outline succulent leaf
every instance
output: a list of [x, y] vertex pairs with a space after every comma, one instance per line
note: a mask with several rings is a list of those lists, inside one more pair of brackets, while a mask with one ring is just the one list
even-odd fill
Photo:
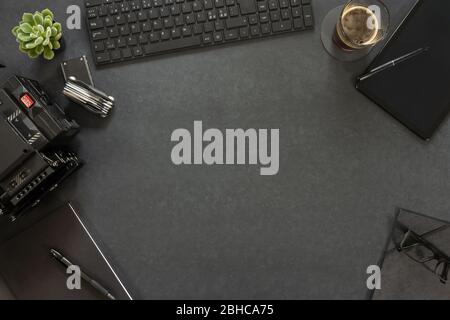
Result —
[[28, 51], [28, 56], [33, 59], [37, 58], [39, 56], [36, 51], [37, 50], [33, 49]]
[[35, 47], [41, 44], [43, 44], [44, 40], [44, 38], [42, 37], [38, 37], [40, 38], [35, 39], [34, 43], [35, 45]]
[[22, 22], [27, 23], [28, 23], [33, 26], [35, 23], [33, 18], [33, 14], [29, 13], [24, 13], [22, 17]]
[[44, 58], [48, 60], [52, 60], [53, 59], [55, 54], [54, 54], [53, 50], [49, 49], [51, 48], [45, 47], [44, 48], [44, 52], [43, 54]]
[[36, 48], [36, 53], [40, 55], [44, 52], [44, 46], [42, 45], [38, 45]]
[[62, 32], [62, 27], [60, 23], [57, 22], [53, 24], [53, 27], [57, 29], [55, 30], [59, 31], [57, 32], [60, 33]]
[[18, 34], [18, 30], [21, 28], [19, 26], [15, 26], [12, 30], [12, 34], [17, 37]]
[[47, 8], [45, 9], [41, 12], [42, 14], [45, 18], [50, 17], [50, 20], [53, 21], [54, 16], [52, 12], [52, 11]]
[[52, 40], [51, 43], [53, 47], [54, 50], [60, 49], [61, 45], [60, 45], [59, 41], [55, 40]]
[[35, 20], [36, 25], [40, 25], [39, 26], [43, 24], [43, 15], [39, 12], [35, 12], [35, 14], [33, 16], [34, 22]]
[[52, 20], [48, 15], [46, 18], [45, 16], [44, 22], [44, 26], [45, 28], [52, 27], [53, 24]]
[[28, 23], [25, 22], [25, 23], [20, 24], [20, 30], [25, 33], [29, 33], [28, 34], [32, 32], [33, 30], [32, 26]]
[[33, 39], [29, 34], [19, 33], [17, 37], [21, 42], [28, 42], [32, 40]]
[[35, 42], [28, 42], [30, 43], [26, 43], [25, 46], [26, 49], [34, 49], [36, 46]]

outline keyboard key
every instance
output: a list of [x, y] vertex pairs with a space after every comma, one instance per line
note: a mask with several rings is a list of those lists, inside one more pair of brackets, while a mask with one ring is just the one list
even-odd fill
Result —
[[212, 43], [212, 34], [208, 33], [206, 34], [204, 34], [203, 37], [203, 42], [204, 44], [208, 44]]
[[202, 10], [202, 2], [201, 2], [197, 0], [198, 1], [194, 1], [192, 4], [192, 8], [194, 12], [197, 12]]
[[247, 27], [243, 27], [245, 28], [241, 28], [240, 31], [240, 37], [243, 38], [247, 38], [249, 35], [249, 28]]
[[174, 21], [172, 17], [168, 17], [170, 18], [166, 18], [163, 20], [164, 26], [164, 28], [172, 28], [174, 25]]
[[141, 11], [137, 13], [138, 20], [141, 22], [147, 21], [148, 18], [145, 12]]
[[151, 43], [158, 42], [160, 39], [160, 33], [158, 32], [151, 32], [149, 35], [149, 40]]
[[170, 38], [170, 32], [167, 30], [163, 30], [162, 32], [161, 30], [160, 36], [161, 40], [169, 40]]
[[171, 6], [170, 11], [171, 11], [171, 15], [173, 16], [175, 15], [179, 15], [181, 13], [181, 9], [179, 4], [174, 4], [176, 5]]
[[126, 16], [128, 23], [133, 23], [137, 21], [137, 17], [135, 13], [133, 12], [134, 13], [130, 13], [126, 14]]
[[185, 23], [189, 25], [190, 24], [194, 24], [195, 22], [195, 17], [194, 13], [190, 13], [190, 14], [185, 15]]
[[203, 28], [202, 24], [195, 24], [193, 27], [193, 33], [196, 35], [203, 33]]
[[139, 24], [132, 24], [130, 27], [131, 33], [133, 34], [140, 33], [141, 29], [140, 31], [140, 27]]
[[126, 42], [124, 38], [119, 38], [116, 40], [116, 44], [118, 48], [121, 48], [126, 47]]
[[261, 24], [261, 28], [262, 34], [269, 34], [271, 32], [270, 28], [270, 24], [268, 23], [263, 23], [265, 24]]
[[214, 4], [216, 8], [220, 8], [225, 6], [223, 5], [225, 5], [224, 0], [214, 0]]
[[138, 40], [139, 44], [147, 44], [148, 42], [148, 38], [146, 34], [141, 34], [138, 36]]
[[106, 27], [110, 27], [115, 26], [114, 18], [110, 17], [106, 17], [105, 19], [104, 17], [104, 23]]
[[238, 3], [240, 8], [241, 14], [249, 14], [256, 13], [256, 7], [255, 0], [237, 0]]
[[291, 18], [290, 15], [290, 13], [288, 9], [284, 9], [282, 10], [281, 11], [281, 16], [283, 20], [287, 20]]
[[182, 13], [186, 13], [184, 14], [192, 12], [192, 8], [191, 3], [187, 2], [189, 3], [186, 3], [182, 4], [181, 8], [182, 12]]
[[239, 39], [237, 38], [239, 37], [238, 30], [227, 30], [229, 31], [225, 31], [224, 35], [224, 39], [228, 41], [231, 40]]
[[263, 12], [267, 11], [268, 7], [267, 8], [267, 3], [264, 1], [260, 2], [258, 2], [258, 10], [259, 12]]
[[276, 11], [271, 11], [270, 14], [270, 19], [272, 22], [279, 21], [280, 19], [280, 13], [277, 9]]
[[190, 26], [184, 26], [181, 30], [183, 37], [191, 36], [192, 34], [192, 30]]
[[100, 29], [98, 28], [103, 28], [104, 26], [103, 20], [101, 19], [96, 19], [94, 20], [90, 20], [89, 22], [89, 26], [91, 30]]
[[120, 26], [119, 29], [120, 35], [125, 36], [129, 34], [130, 34], [130, 30], [128, 25], [122, 25], [124, 26]]
[[221, 20], [219, 20], [215, 22], [215, 30], [218, 31], [224, 30], [225, 28], [224, 22]]
[[142, 23], [142, 30], [143, 32], [147, 32], [151, 31], [151, 23], [149, 22], [146, 22]]
[[160, 12], [160, 16], [163, 17], [168, 17], [170, 14], [170, 8], [168, 7], [163, 7], [165, 8], [161, 8]]
[[213, 34], [214, 42], [222, 42], [223, 40], [223, 33], [221, 32], [216, 32]]
[[97, 54], [95, 60], [96, 58], [96, 63], [101, 64], [106, 63], [110, 61], [110, 56], [108, 52], [104, 52], [104, 53]]
[[243, 27], [248, 25], [248, 19], [245, 17], [237, 17], [235, 18], [231, 18], [227, 20], [226, 21], [226, 25], [228, 29], [231, 29]]
[[119, 25], [125, 24], [127, 21], [126, 17], [124, 16], [126, 15], [117, 15], [115, 18], [116, 24]]
[[204, 0], [204, 8], [205, 10], [209, 10], [213, 8], [213, 1], [211, 0]]
[[294, 29], [304, 29], [304, 26], [303, 19], [297, 18], [293, 20], [294, 24]]
[[120, 60], [121, 58], [121, 54], [119, 50], [115, 50], [110, 53], [111, 57], [112, 60], [117, 61], [115, 60]]
[[272, 25], [273, 32], [280, 32], [287, 31], [292, 29], [292, 25], [291, 21], [282, 21], [280, 22], [274, 22]]
[[256, 36], [260, 35], [260, 31], [259, 26], [255, 25], [257, 26], [253, 26], [250, 28], [250, 32], [252, 36]]
[[88, 19], [92, 19], [97, 18], [97, 8], [91, 8], [87, 10], [87, 15]]
[[144, 50], [145, 54], [151, 54], [158, 53], [164, 51], [168, 51], [185, 48], [200, 46], [201, 42], [201, 38], [198, 36], [193, 36], [195, 37], [190, 37], [178, 39], [167, 42], [151, 44], [144, 47]]
[[301, 17], [302, 15], [302, 9], [300, 8], [293, 8], [292, 11], [292, 15], [294, 18]]
[[268, 6], [270, 10], [276, 10], [278, 7], [278, 1], [276, 0], [271, 0], [268, 2]]
[[127, 42], [128, 45], [130, 46], [134, 46], [138, 44], [138, 41], [136, 37], [134, 36], [130, 36], [126, 38]]
[[102, 4], [102, 0], [86, 0], [85, 2], [85, 6], [88, 8], [93, 6], [97, 6]]
[[252, 15], [250, 15], [249, 18], [249, 23], [253, 25], [258, 23], [258, 18], [256, 14]]
[[209, 22], [208, 22], [204, 24], [204, 30], [206, 33], [211, 32], [214, 30], [214, 26], [213, 23]]
[[136, 47], [134, 48], [133, 49], [133, 56], [138, 57], [143, 55], [143, 51], [140, 47]]
[[172, 39], [176, 39], [181, 37], [181, 30], [180, 28], [176, 28], [171, 30], [171, 35]]
[[148, 10], [148, 15], [150, 19], [157, 19], [159, 16], [159, 12], [161, 12], [157, 9], [155, 8]]
[[289, 4], [289, 1], [287, 0], [279, 0], [280, 6], [280, 8], [288, 8]]
[[266, 12], [262, 13], [261, 13], [259, 17], [260, 18], [260, 22], [263, 23], [269, 22], [269, 14]]
[[121, 53], [122, 53], [123, 58], [127, 59], [132, 57], [132, 52], [130, 48], [125, 48], [127, 49], [122, 49]]
[[303, 7], [303, 11], [304, 23], [305, 27], [312, 27], [313, 25], [312, 8], [310, 5], [307, 5]]
[[108, 37], [106, 30], [102, 29], [104, 30], [97, 30], [92, 32], [92, 38], [94, 41], [107, 39]]
[[230, 17], [234, 17], [239, 15], [239, 10], [238, 6], [231, 6], [233, 7], [229, 7], [229, 13]]
[[99, 52], [104, 51], [105, 47], [104, 49], [104, 45], [103, 42], [97, 42], [92, 46], [94, 46], [94, 50], [95, 52]]
[[116, 45], [114, 41], [112, 40], [107, 40], [105, 43], [105, 45], [106, 49], [111, 50], [115, 49], [116, 47]]

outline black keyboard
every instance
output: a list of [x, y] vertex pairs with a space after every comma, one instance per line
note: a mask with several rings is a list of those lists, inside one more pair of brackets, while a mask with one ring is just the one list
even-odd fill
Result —
[[314, 28], [314, 23], [311, 0], [156, 0], [135, 0], [131, 1], [117, 0], [85, 0], [86, 13], [89, 32], [96, 64], [100, 65], [125, 61], [182, 49], [212, 46], [232, 42], [275, 35], [281, 33], [300, 31]]

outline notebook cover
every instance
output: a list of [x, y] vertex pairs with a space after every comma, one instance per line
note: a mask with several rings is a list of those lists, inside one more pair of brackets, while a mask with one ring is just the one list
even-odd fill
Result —
[[446, 0], [419, 0], [410, 13], [369, 67], [365, 73], [366, 74], [375, 68], [421, 48], [428, 48], [428, 50], [417, 56], [400, 63], [363, 81], [357, 81], [357, 88], [364, 94], [396, 118], [411, 130], [425, 140], [430, 139], [441, 124], [445, 121], [450, 110], [450, 92], [448, 88], [450, 81], [450, 20], [447, 15], [450, 10], [450, 2]]
[[106, 299], [86, 282], [81, 281], [81, 290], [69, 290], [66, 283], [68, 275], [64, 266], [51, 257], [49, 250], [53, 248], [59, 251], [74, 264], [80, 266], [81, 270], [104, 286], [116, 299], [127, 300], [132, 298], [93, 239], [71, 204], [67, 204], [41, 220], [28, 229], [2, 244], [0, 248], [0, 275], [14, 296], [20, 300], [53, 300], [78, 299], [82, 300], [99, 299]]
[[[381, 290], [370, 291], [369, 296], [375, 300], [450, 300], [450, 281], [446, 284], [442, 284], [437, 276], [415, 261], [396, 249], [391, 234], [382, 258], [381, 267]], [[450, 254], [450, 223], [448, 222], [433, 218], [417, 213], [403, 209], [399, 209], [396, 220], [420, 235], [424, 234], [441, 227], [445, 227], [441, 230], [424, 236], [428, 241], [430, 241], [446, 254]]]

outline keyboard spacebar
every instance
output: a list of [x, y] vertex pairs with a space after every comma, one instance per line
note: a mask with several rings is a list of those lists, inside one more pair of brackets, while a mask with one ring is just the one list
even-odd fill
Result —
[[173, 50], [192, 47], [199, 46], [201, 45], [201, 40], [200, 36], [196, 36], [192, 37], [188, 37], [174, 40], [170, 40], [162, 42], [150, 44], [144, 47], [145, 54], [152, 54], [160, 52]]

